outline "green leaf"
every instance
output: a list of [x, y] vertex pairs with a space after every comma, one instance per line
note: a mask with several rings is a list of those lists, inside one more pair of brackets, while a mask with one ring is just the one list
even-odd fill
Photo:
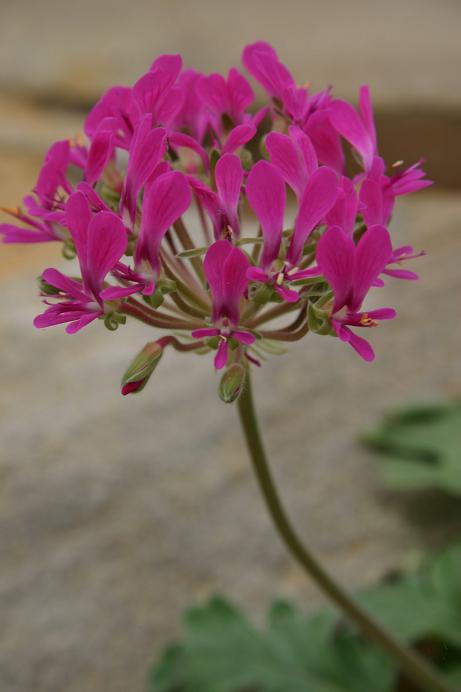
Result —
[[[264, 630], [255, 628], [240, 610], [223, 598], [215, 597], [204, 605], [192, 608], [186, 613], [183, 639], [167, 649], [152, 671], [149, 692], [339, 692], [391, 692], [396, 690], [398, 672], [392, 661], [379, 649], [369, 643], [331, 609], [305, 614], [289, 602], [277, 601], [271, 607]], [[434, 661], [454, 684], [461, 682], [461, 545], [447, 551], [426, 564], [416, 572], [387, 582], [358, 596], [360, 603], [401, 640], [410, 645], [429, 643]]]
[[436, 488], [452, 494], [461, 495], [461, 401], [455, 401], [448, 404], [413, 407], [385, 418], [384, 422], [375, 429], [365, 434], [362, 439], [368, 447], [378, 452], [384, 479], [388, 486], [397, 489], [421, 489]]

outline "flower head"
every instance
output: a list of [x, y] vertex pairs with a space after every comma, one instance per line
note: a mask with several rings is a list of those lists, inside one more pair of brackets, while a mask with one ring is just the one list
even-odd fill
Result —
[[[78, 277], [54, 268], [45, 269], [39, 281], [46, 309], [34, 321], [39, 328], [65, 323], [71, 334], [99, 318], [111, 330], [134, 318], [163, 333], [144, 348], [123, 377], [123, 394], [141, 391], [168, 346], [182, 352], [213, 353], [215, 369], [226, 369], [220, 390], [223, 401], [234, 401], [241, 391], [248, 368], [279, 352], [277, 341], [297, 341], [311, 331], [321, 335], [333, 335], [350, 344], [366, 361], [375, 357], [369, 343], [354, 331], [396, 316], [394, 308], [363, 309], [369, 291], [389, 280], [418, 278], [412, 270], [400, 265], [423, 255], [407, 244], [393, 248], [388, 227], [397, 198], [429, 186], [420, 162], [404, 169], [399, 162], [388, 169], [379, 152], [369, 89], [361, 86], [357, 107], [333, 97], [331, 87], [314, 93], [307, 84], [299, 85], [272, 46], [260, 40], [244, 48], [242, 61], [248, 75], [233, 66], [225, 76], [183, 67], [181, 55], [160, 55], [132, 86], [110, 88], [93, 107], [84, 122], [85, 137], [57, 141], [49, 148], [32, 193], [24, 197], [22, 208], [4, 208], [13, 221], [0, 224], [4, 243], [61, 242], [65, 259], [78, 259]], [[266, 103], [255, 113], [252, 77], [266, 92]], [[346, 171], [344, 146], [351, 147], [358, 164], [350, 176]], [[271, 327], [272, 318], [282, 320]]]

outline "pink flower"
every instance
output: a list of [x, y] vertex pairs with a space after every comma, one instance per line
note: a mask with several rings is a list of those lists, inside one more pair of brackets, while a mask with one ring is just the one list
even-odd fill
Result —
[[281, 243], [286, 200], [284, 181], [282, 176], [274, 166], [264, 161], [259, 161], [253, 168], [248, 177], [246, 189], [248, 200], [260, 222], [264, 240], [264, 246], [261, 261], [261, 268], [250, 267], [247, 274], [250, 280], [267, 284], [273, 287], [283, 300], [295, 303], [300, 295], [294, 290], [287, 287], [291, 283], [319, 272], [315, 269], [300, 270], [297, 265], [302, 256], [303, 246], [309, 235], [322, 220], [334, 203], [337, 193], [337, 180], [334, 172], [324, 167], [314, 171], [305, 186], [287, 254], [287, 259], [282, 269], [271, 270], [272, 263], [278, 258]]
[[214, 73], [207, 76], [203, 76], [197, 84], [198, 93], [203, 101], [206, 110], [210, 113], [215, 131], [219, 134], [223, 131], [222, 117], [226, 114], [234, 125], [242, 124], [247, 118], [246, 110], [252, 103], [254, 99], [254, 93], [249, 83], [237, 68], [230, 68], [227, 80], [220, 74]]
[[256, 339], [250, 332], [236, 329], [240, 320], [240, 302], [248, 286], [247, 271], [250, 265], [245, 253], [225, 240], [218, 240], [211, 245], [205, 257], [204, 264], [204, 269], [211, 293], [212, 301], [212, 319], [216, 327], [193, 330], [192, 336], [197, 339], [213, 337], [218, 337], [219, 343], [215, 361], [215, 369], [220, 369], [227, 364], [229, 353], [229, 340], [234, 340], [243, 345], [251, 345]]
[[105, 277], [115, 266], [127, 248], [127, 234], [123, 223], [114, 213], [104, 211], [92, 216], [83, 193], [77, 191], [71, 195], [66, 206], [66, 221], [74, 241], [81, 270], [82, 280], [76, 280], [66, 276], [56, 269], [46, 269], [42, 275], [43, 281], [56, 289], [56, 293], [51, 295], [59, 301], [33, 320], [37, 329], [63, 323], [70, 323], [66, 329], [69, 334], [74, 333], [105, 313], [104, 301], [117, 300], [139, 290], [136, 288], [110, 287], [104, 288]]
[[365, 327], [377, 326], [378, 320], [395, 318], [396, 313], [394, 309], [386, 308], [364, 312], [359, 311], [370, 288], [384, 269], [392, 256], [392, 247], [388, 230], [382, 226], [373, 226], [364, 233], [356, 247], [351, 236], [338, 227], [330, 227], [320, 239], [317, 248], [316, 258], [323, 275], [333, 289], [334, 300], [331, 312], [331, 320], [333, 328], [340, 339], [350, 344], [364, 360], [370, 361], [374, 359], [374, 352], [368, 342], [350, 330], [348, 326]]
[[212, 221], [216, 241], [229, 234], [240, 237], [240, 224], [238, 212], [238, 208], [243, 178], [243, 169], [240, 158], [234, 154], [226, 153], [217, 160], [215, 169], [216, 193], [198, 179], [191, 177], [190, 181], [196, 195], [210, 217]]

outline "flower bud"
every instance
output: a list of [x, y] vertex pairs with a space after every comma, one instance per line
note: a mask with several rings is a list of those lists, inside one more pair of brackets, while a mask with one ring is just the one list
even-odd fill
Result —
[[235, 363], [229, 367], [222, 377], [219, 386], [219, 395], [222, 401], [226, 403], [231, 403], [238, 399], [245, 383], [246, 374], [246, 370], [244, 366], [238, 363]]
[[122, 379], [122, 387], [121, 391], [122, 395], [139, 392], [143, 389], [159, 362], [163, 353], [163, 348], [155, 341], [149, 342], [135, 358], [125, 373]]

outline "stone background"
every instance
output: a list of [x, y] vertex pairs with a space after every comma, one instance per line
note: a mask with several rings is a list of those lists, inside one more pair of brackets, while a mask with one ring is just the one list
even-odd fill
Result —
[[[374, 582], [394, 566], [459, 537], [461, 525], [460, 503], [433, 495], [400, 497], [382, 491], [376, 467], [355, 439], [388, 408], [405, 402], [430, 401], [461, 394], [459, 304], [461, 240], [461, 153], [460, 2], [453, 0], [281, 2], [251, 0], [228, 3], [204, 0], [69, 2], [0, 0], [0, 204], [15, 204], [34, 183], [41, 157], [52, 140], [78, 133], [85, 108], [110, 84], [132, 82], [160, 51], [183, 52], [187, 64], [210, 71], [236, 63], [243, 43], [262, 37], [272, 41], [301, 82], [310, 78], [316, 87], [332, 82], [340, 95], [352, 98], [364, 80], [372, 84], [383, 148], [388, 158], [411, 161], [425, 153], [437, 187], [400, 202], [395, 221], [395, 241], [411, 242], [429, 252], [419, 263], [420, 284], [391, 283], [379, 293], [380, 304], [397, 306], [400, 318], [371, 334], [379, 357], [373, 365], [364, 364], [337, 341], [314, 336], [291, 348], [288, 356], [273, 358], [254, 379], [273, 467], [299, 530], [350, 589]], [[114, 335], [97, 326], [71, 338], [59, 329], [36, 332], [30, 322], [39, 309], [34, 281], [41, 268], [61, 262], [54, 247], [1, 247], [0, 252], [0, 678], [0, 692], [144, 692], [147, 669], [155, 653], [178, 631], [180, 609], [219, 590], [248, 608], [259, 621], [272, 595], [290, 596], [306, 607], [319, 603], [321, 598], [280, 546], [263, 508], [239, 436], [235, 410], [218, 402], [210, 359], [168, 354], [143, 395], [125, 399], [118, 395], [119, 378], [131, 357], [151, 335], [147, 328], [131, 323]]]

